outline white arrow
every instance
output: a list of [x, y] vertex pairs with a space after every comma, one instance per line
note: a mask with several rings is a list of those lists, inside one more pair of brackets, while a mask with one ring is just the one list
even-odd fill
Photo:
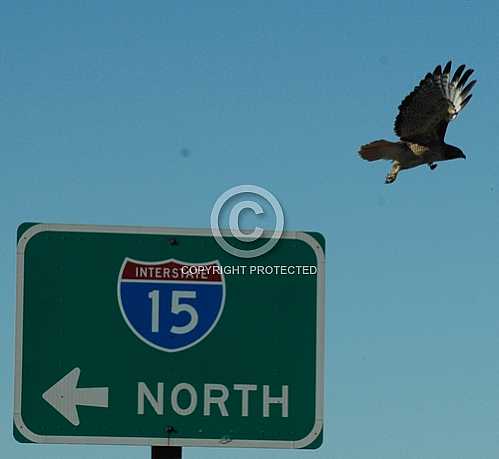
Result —
[[76, 388], [80, 374], [80, 370], [77, 366], [42, 394], [42, 398], [46, 401], [72, 424], [77, 427], [80, 423], [78, 413], [76, 406], [81, 405], [108, 408], [108, 387], [86, 388]]

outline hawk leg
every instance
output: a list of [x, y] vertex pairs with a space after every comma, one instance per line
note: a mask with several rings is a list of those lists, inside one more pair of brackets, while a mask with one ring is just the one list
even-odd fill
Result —
[[438, 165], [432, 162], [431, 162], [429, 163], [428, 164], [429, 168], [432, 170], [434, 170], [437, 166]]
[[394, 162], [390, 171], [385, 180], [385, 184], [389, 184], [394, 182], [396, 179], [401, 167], [399, 163], [398, 162]]

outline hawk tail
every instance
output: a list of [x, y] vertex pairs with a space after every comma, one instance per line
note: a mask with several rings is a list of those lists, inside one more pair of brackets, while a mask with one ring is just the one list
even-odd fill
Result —
[[394, 160], [399, 150], [399, 142], [392, 142], [385, 140], [377, 140], [368, 144], [362, 145], [359, 151], [359, 155], [364, 159], [368, 161], [373, 161], [381, 159]]

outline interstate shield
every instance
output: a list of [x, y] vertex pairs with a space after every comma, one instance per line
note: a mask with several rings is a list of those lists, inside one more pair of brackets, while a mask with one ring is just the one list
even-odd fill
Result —
[[187, 349], [202, 341], [212, 332], [221, 316], [225, 299], [225, 283], [221, 266], [218, 260], [202, 263], [193, 263], [171, 259], [155, 262], [148, 262], [125, 258], [122, 264], [117, 283], [118, 302], [125, 322], [134, 334], [147, 345], [165, 352], [175, 352]]

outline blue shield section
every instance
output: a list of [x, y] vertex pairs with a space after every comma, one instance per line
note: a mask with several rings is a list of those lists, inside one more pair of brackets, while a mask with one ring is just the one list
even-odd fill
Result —
[[121, 309], [126, 322], [133, 332], [142, 340], [149, 345], [157, 349], [169, 352], [179, 351], [190, 347], [201, 341], [212, 331], [219, 319], [224, 305], [224, 282], [177, 282], [133, 281], [121, 279], [118, 285], [118, 292]]

